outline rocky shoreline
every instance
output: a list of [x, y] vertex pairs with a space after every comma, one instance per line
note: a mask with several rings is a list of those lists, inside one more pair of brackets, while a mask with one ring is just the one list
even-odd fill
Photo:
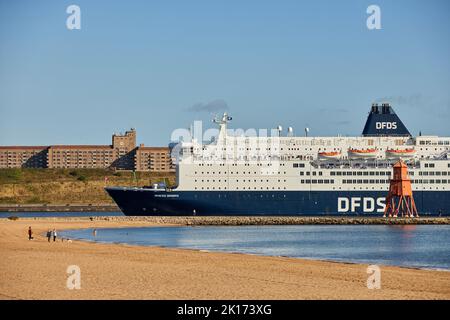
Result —
[[93, 217], [54, 217], [18, 218], [20, 219], [41, 220], [46, 219], [52, 221], [90, 221], [133, 222], [141, 222], [162, 225], [173, 225], [204, 226], [208, 225], [219, 226], [260, 225], [450, 225], [450, 217], [434, 217], [412, 218], [393, 218], [371, 217], [302, 217], [286, 216], [282, 217], [274, 216], [266, 216], [262, 217], [256, 216], [209, 216], [203, 217], [195, 216], [177, 217], [163, 216], [159, 217], [153, 216], [146, 216], [140, 217], [134, 216], [97, 216]]

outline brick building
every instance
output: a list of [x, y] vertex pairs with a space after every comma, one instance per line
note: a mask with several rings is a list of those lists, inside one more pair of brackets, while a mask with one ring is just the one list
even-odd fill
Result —
[[47, 146], [0, 146], [0, 168], [46, 168], [47, 166]]
[[142, 145], [136, 148], [136, 132], [134, 128], [124, 134], [112, 134], [112, 145], [62, 145], [40, 146], [0, 146], [0, 168], [111, 168], [119, 170], [132, 170], [141, 171], [164, 172], [174, 171], [168, 147], [145, 147]]
[[140, 145], [136, 150], [135, 155], [135, 170], [138, 171], [166, 172], [175, 171], [174, 165], [172, 164], [170, 152], [169, 148], [165, 147], [145, 147], [144, 145]]
[[116, 159], [115, 152], [111, 146], [105, 145], [56, 145], [48, 147], [47, 166], [49, 168], [107, 168], [112, 167], [112, 165]]

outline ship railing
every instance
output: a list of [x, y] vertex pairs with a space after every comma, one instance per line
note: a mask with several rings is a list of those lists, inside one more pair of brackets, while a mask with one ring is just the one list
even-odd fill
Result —
[[[319, 160], [315, 160], [310, 162], [314, 168], [333, 169], [351, 169], [349, 168], [358, 169], [372, 169], [376, 168], [381, 169], [390, 169], [399, 159], [394, 159], [390, 160], [386, 159], [382, 160], [373, 160], [367, 161], [359, 159], [351, 160], [347, 159], [338, 161], [334, 160], [327, 161]], [[404, 160], [408, 167], [412, 169], [420, 167], [419, 162], [413, 159], [407, 159], [409, 160]]]

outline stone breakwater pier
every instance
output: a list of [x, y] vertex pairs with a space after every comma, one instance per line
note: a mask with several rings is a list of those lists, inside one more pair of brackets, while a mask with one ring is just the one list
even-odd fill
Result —
[[63, 220], [68, 222], [73, 221], [117, 222], [130, 223], [145, 223], [161, 225], [176, 225], [199, 226], [205, 226], [209, 225], [216, 226], [262, 225], [446, 225], [450, 224], [450, 217], [399, 218], [365, 217], [300, 217], [286, 216], [282, 217], [274, 216], [266, 216], [262, 217], [252, 216], [209, 216], [203, 217], [195, 216], [183, 217], [179, 216], [175, 217], [163, 216], [159, 217], [153, 216], [97, 216], [95, 217], [68, 217], [60, 218], [56, 217], [42, 218], [25, 218], [32, 220], [41, 220], [45, 219], [51, 221]]

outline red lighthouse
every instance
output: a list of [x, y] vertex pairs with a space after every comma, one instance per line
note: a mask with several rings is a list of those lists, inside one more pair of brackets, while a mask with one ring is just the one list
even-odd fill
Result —
[[386, 201], [386, 207], [384, 213], [384, 217], [397, 217], [399, 214], [403, 217], [419, 217], [413, 197], [410, 179], [407, 172], [408, 168], [404, 162], [400, 160], [393, 167], [393, 177], [390, 182], [389, 192]]

